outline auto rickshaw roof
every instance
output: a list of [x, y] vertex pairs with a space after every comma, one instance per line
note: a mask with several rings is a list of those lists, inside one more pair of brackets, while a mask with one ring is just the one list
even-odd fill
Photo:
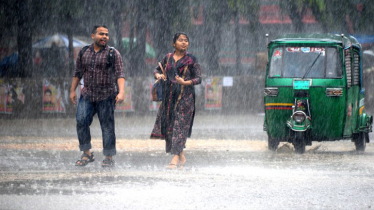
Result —
[[338, 44], [343, 45], [344, 48], [348, 48], [352, 46], [353, 45], [359, 48], [361, 48], [361, 46], [359, 42], [358, 42], [356, 38], [350, 35], [330, 34], [285, 34], [271, 41], [270, 41], [269, 45], [272, 44], [300, 44], [304, 43], [309, 44], [317, 43], [334, 44]]

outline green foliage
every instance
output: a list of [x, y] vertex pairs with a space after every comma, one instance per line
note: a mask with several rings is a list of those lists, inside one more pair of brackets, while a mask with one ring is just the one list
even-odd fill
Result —
[[373, 34], [374, 32], [374, 2], [371, 0], [362, 0], [360, 1], [361, 5], [360, 6], [362, 10], [358, 12], [357, 17], [358, 21], [357, 22], [357, 30], [361, 32], [369, 31], [369, 32]]
[[325, 0], [309, 0], [309, 5], [314, 5], [312, 4], [316, 5], [319, 10], [319, 11], [323, 12], [326, 11], [326, 7]]
[[191, 21], [190, 10], [190, 6], [189, 1], [173, 1], [174, 3], [174, 5], [172, 5], [174, 9], [171, 11], [173, 11], [172, 16], [173, 31], [177, 32], [178, 31], [185, 31], [189, 29], [192, 26]]
[[[345, 1], [337, 0], [280, 0], [279, 4], [282, 11], [288, 14], [293, 22], [296, 26], [294, 27], [300, 27], [298, 32], [301, 32], [303, 27], [301, 21], [303, 16], [307, 10], [307, 9], [311, 9], [316, 19], [322, 26], [324, 32], [330, 32], [353, 33], [364, 29], [371, 25], [374, 11], [373, 4], [371, 0], [363, 0], [359, 1], [355, 0], [343, 0]], [[365, 9], [361, 12], [357, 10], [357, 5], [362, 4]], [[352, 23], [352, 27], [348, 26], [349, 25], [346, 20], [347, 15]]]
[[253, 20], [257, 20], [259, 9], [260, 11], [260, 1], [258, 0], [228, 0], [228, 6], [232, 12], [238, 10], [239, 14], [246, 18], [250, 21]]

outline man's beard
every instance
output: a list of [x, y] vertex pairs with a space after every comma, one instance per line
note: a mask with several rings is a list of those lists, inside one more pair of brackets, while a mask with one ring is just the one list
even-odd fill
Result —
[[102, 47], [100, 48], [106, 47], [107, 43], [103, 44], [105, 45], [101, 44], [101, 41], [100, 40], [96, 40], [95, 43], [97, 46]]

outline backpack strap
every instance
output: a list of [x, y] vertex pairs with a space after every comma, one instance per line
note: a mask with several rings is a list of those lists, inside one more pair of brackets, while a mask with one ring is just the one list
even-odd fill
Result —
[[113, 73], [115, 73], [115, 48], [113, 47], [109, 47], [109, 51], [107, 61], [107, 66], [111, 66]]
[[171, 54], [168, 54], [167, 57], [167, 61], [165, 67], [165, 69], [163, 68], [160, 62], [158, 64], [162, 71], [164, 76], [166, 77], [164, 78], [167, 78], [166, 71], [166, 69], [168, 65], [170, 57]]
[[118, 92], [119, 90], [116, 77], [115, 66], [115, 48], [113, 47], [109, 47], [109, 52], [107, 58], [107, 67], [111, 67], [113, 75], [111, 77], [112, 82], [111, 83], [115, 85], [117, 89]]
[[[89, 47], [91, 45], [87, 45], [83, 47], [80, 51], [78, 57], [79, 55], [80, 63], [80, 68], [82, 68], [82, 57], [85, 52]], [[82, 77], [83, 77], [83, 73], [79, 76]]]
[[85, 52], [89, 47], [91, 45], [87, 45], [85, 46], [81, 49], [79, 53], [79, 57], [82, 64], [82, 57]]

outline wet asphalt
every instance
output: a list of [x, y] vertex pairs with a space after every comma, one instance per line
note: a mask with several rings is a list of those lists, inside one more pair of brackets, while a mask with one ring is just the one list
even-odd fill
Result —
[[85, 167], [77, 167], [73, 164], [79, 157], [78, 144], [76, 139], [74, 119], [9, 119], [0, 121], [0, 209], [229, 209], [374, 209], [374, 143], [368, 143], [365, 154], [355, 152], [354, 144], [348, 140], [329, 142], [315, 142], [306, 148], [306, 153], [302, 155], [295, 154], [292, 145], [282, 143], [276, 152], [267, 151], [266, 133], [262, 131], [262, 114], [246, 115], [202, 115], [196, 117], [192, 137], [188, 140], [185, 151], [187, 160], [184, 169], [170, 170], [164, 169], [172, 157], [164, 153], [164, 141], [148, 139], [154, 120], [154, 116], [117, 116], [116, 121], [117, 146], [116, 165], [112, 168], [102, 168], [101, 139], [100, 128], [96, 118], [92, 126], [93, 148], [96, 160]]

